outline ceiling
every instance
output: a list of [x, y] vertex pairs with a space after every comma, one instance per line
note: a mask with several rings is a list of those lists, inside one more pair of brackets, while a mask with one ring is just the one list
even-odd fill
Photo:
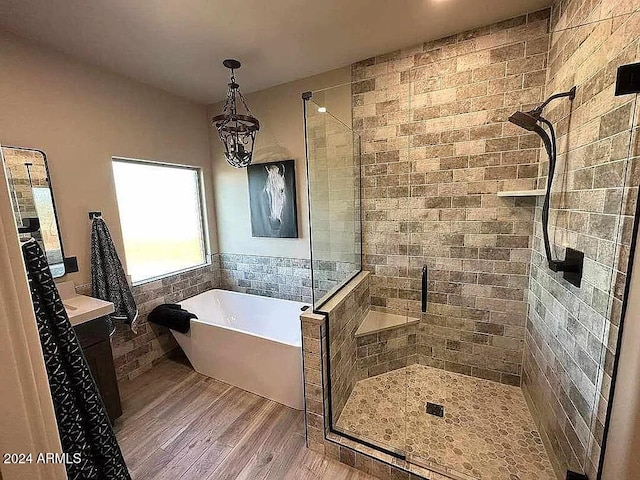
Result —
[[355, 61], [509, 18], [549, 6], [550, 0], [221, 0], [69, 0], [61, 1], [39, 0], [0, 0], [0, 26], [29, 39], [56, 49], [88, 63], [94, 64], [201, 103], [220, 101], [225, 95], [228, 72], [221, 64], [224, 58], [238, 58], [244, 63], [236, 78], [245, 93], [265, 88], [351, 64]]

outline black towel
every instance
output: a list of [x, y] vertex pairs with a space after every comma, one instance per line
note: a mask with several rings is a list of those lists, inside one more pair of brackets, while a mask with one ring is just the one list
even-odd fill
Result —
[[194, 318], [198, 319], [196, 315], [181, 308], [181, 306], [176, 304], [163, 304], [153, 309], [148, 316], [148, 321], [152, 323], [172, 329], [184, 334], [188, 333], [190, 326], [190, 319]]

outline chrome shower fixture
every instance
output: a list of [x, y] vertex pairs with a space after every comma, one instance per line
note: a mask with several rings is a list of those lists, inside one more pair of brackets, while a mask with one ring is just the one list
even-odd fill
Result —
[[[542, 116], [544, 108], [552, 101], [556, 99], [566, 97], [571, 101], [575, 98], [576, 90], [575, 86], [568, 91], [555, 94], [551, 96], [536, 108], [527, 112], [517, 111], [508, 118], [510, 122], [526, 130], [535, 132], [542, 140], [549, 159], [546, 190], [542, 211], [543, 237], [545, 251], [549, 269], [555, 272], [564, 272], [564, 279], [580, 288], [583, 267], [584, 253], [567, 247], [564, 260], [557, 260], [553, 259], [549, 237], [548, 229], [551, 189], [554, 177], [557, 157], [557, 150], [555, 130], [552, 123]], [[542, 125], [548, 127], [549, 133], [544, 129]]]

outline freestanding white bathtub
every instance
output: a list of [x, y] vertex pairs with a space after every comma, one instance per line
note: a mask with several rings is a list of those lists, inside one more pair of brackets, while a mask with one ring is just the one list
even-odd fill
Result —
[[196, 371], [202, 374], [222, 381], [296, 409], [303, 410], [303, 382], [301, 329], [299, 317], [303, 303], [214, 289], [179, 303], [183, 308], [197, 315], [198, 319], [192, 319], [190, 330], [187, 334], [171, 331]]

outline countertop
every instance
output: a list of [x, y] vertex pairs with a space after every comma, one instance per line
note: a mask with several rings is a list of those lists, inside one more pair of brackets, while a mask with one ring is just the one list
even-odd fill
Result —
[[105, 301], [95, 298], [83, 295], [76, 295], [73, 282], [61, 282], [56, 284], [71, 323], [72, 327], [109, 314], [114, 312], [114, 307], [113, 303]]
[[73, 326], [107, 315], [114, 312], [114, 307], [113, 303], [82, 295], [77, 295], [62, 300], [70, 321]]

